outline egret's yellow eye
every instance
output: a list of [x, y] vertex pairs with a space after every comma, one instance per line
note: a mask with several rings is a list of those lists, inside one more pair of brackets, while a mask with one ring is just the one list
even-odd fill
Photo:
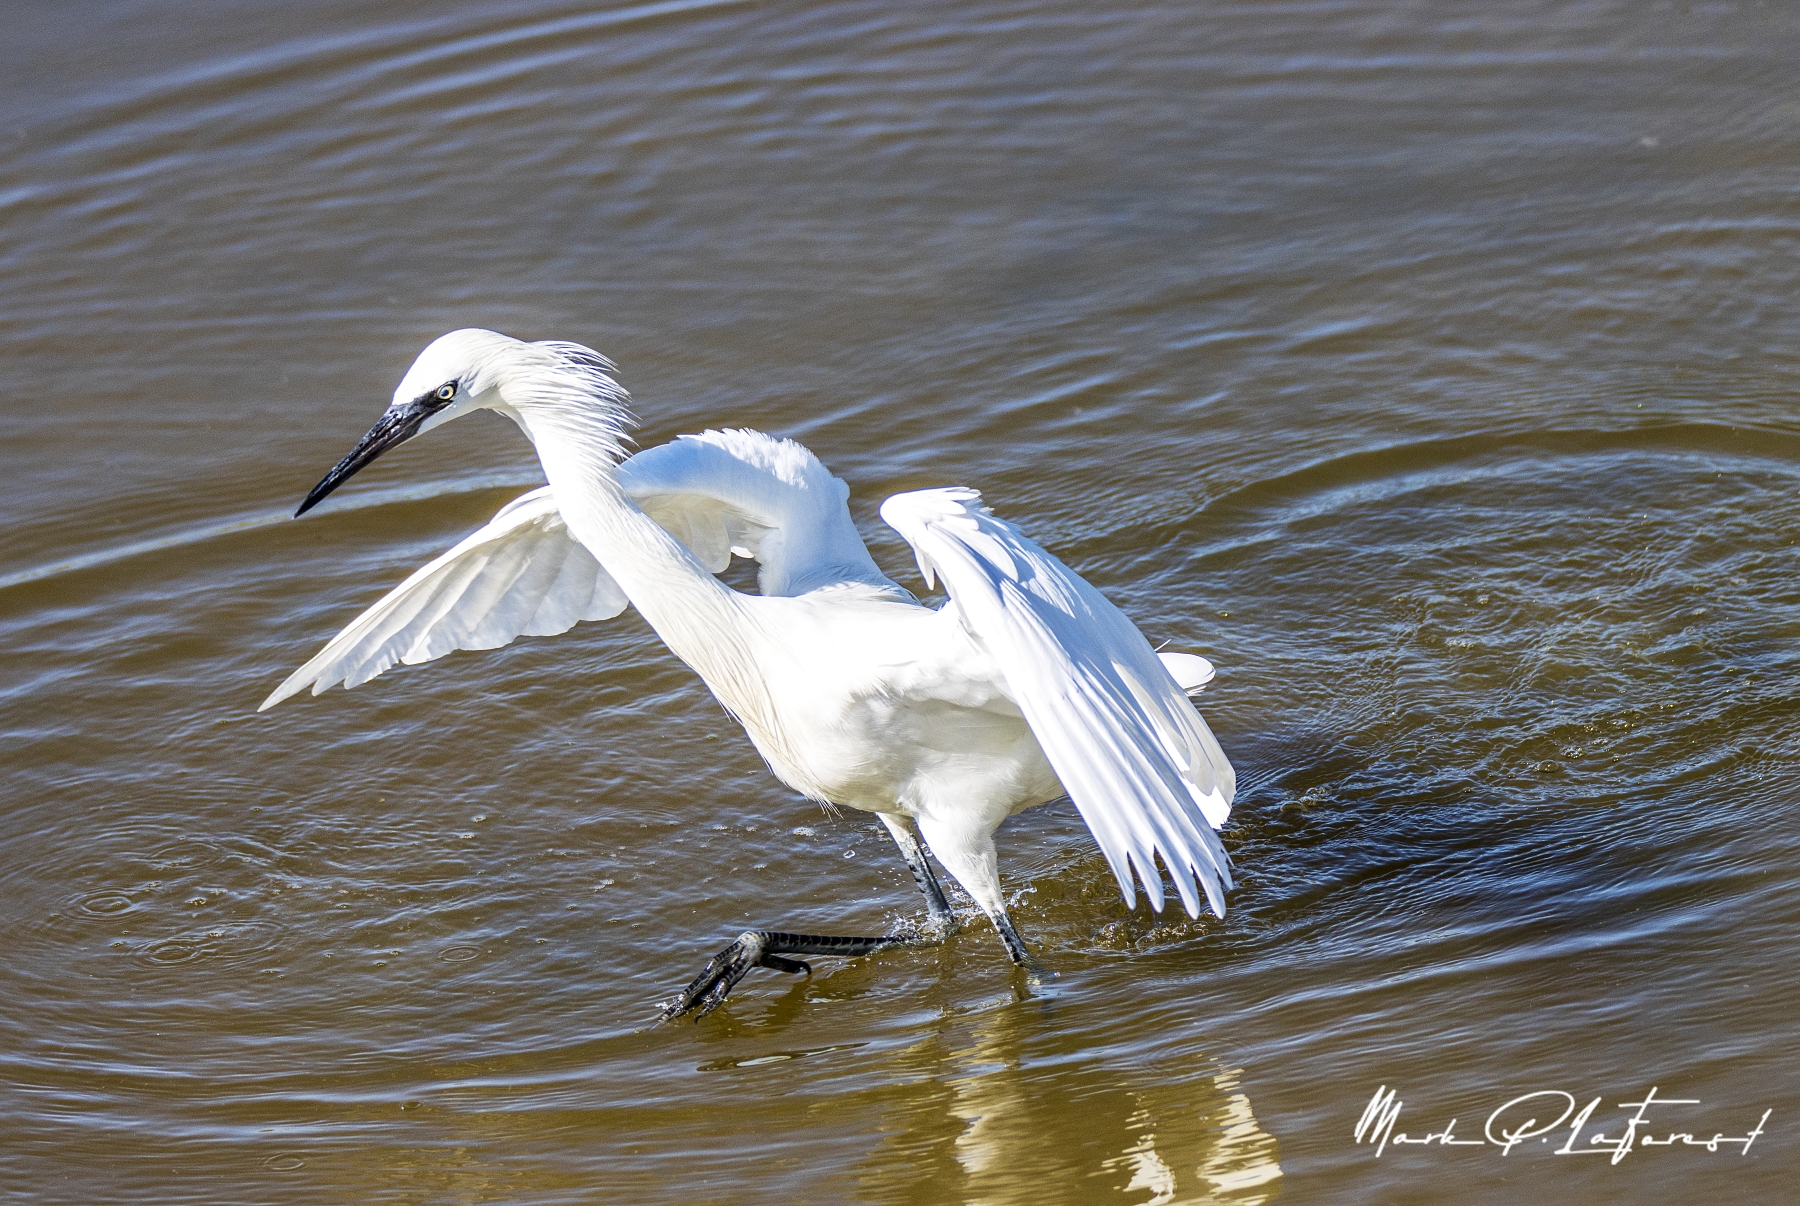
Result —
[[438, 400], [445, 402], [451, 401], [455, 396], [457, 388], [456, 383], [446, 383], [438, 388], [435, 392], [435, 395]]

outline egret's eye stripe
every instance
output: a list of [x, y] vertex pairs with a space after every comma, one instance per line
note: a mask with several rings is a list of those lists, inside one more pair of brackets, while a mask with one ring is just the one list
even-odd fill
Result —
[[457, 386], [455, 382], [450, 382], [439, 387], [435, 392], [436, 399], [442, 402], [448, 402], [454, 399], [457, 391]]

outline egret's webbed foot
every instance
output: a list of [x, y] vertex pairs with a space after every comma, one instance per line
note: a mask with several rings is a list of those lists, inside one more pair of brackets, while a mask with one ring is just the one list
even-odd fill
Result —
[[695, 1010], [698, 1019], [715, 1009], [752, 968], [761, 967], [796, 974], [810, 974], [811, 966], [802, 960], [783, 958], [787, 955], [857, 957], [896, 946], [917, 945], [930, 940], [919, 934], [903, 932], [879, 937], [811, 935], [772, 931], [747, 931], [708, 961], [699, 976], [662, 1012], [662, 1020], [671, 1020]]

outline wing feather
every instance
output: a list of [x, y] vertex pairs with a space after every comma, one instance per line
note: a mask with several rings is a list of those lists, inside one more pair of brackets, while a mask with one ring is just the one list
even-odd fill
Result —
[[350, 688], [372, 679], [399, 661], [414, 665], [460, 648], [491, 648], [506, 644], [521, 634], [554, 635], [582, 620], [615, 617], [628, 606], [624, 593], [587, 550], [569, 535], [548, 486], [509, 502], [489, 523], [422, 568], [365, 611], [285, 681], [260, 706], [262, 711], [309, 686], [315, 695], [340, 682]]
[[[567, 529], [548, 486], [508, 502], [487, 525], [412, 575], [358, 617], [264, 701], [261, 711], [309, 686], [315, 695], [340, 682], [351, 688], [377, 676], [396, 663], [418, 664], [460, 649], [498, 648], [523, 635], [544, 636], [562, 633], [579, 621], [611, 618], [629, 604], [613, 579]], [[710, 431], [640, 453], [618, 466], [619, 482], [646, 513], [685, 544], [711, 572], [722, 572], [734, 553], [759, 561], [761, 593], [788, 596], [852, 582], [911, 598], [875, 567], [844, 504], [849, 489], [801, 445], [748, 430]]]
[[800, 444], [748, 430], [708, 431], [640, 452], [619, 467], [619, 481], [644, 511], [683, 542], [712, 573], [724, 570], [734, 552], [759, 562], [759, 590], [763, 595], [791, 597], [835, 584], [860, 583], [910, 598], [903, 589], [882, 574], [869, 555], [846, 506], [849, 488]]
[[1208, 660], [1197, 655], [1175, 652], [1158, 651], [1158, 658], [1184, 692], [1191, 697], [1199, 694], [1215, 675], [1214, 667]]
[[[928, 584], [940, 577], [964, 625], [995, 657], [1028, 724], [1101, 848], [1128, 904], [1135, 904], [1134, 873], [1155, 910], [1165, 904], [1157, 857], [1161, 858], [1189, 915], [1198, 916], [1201, 893], [1220, 917], [1232, 881], [1229, 860], [1214, 830], [1225, 822], [1235, 790], [1235, 771], [1177, 680], [1135, 627], [1105, 596], [1011, 524], [991, 514], [971, 489], [938, 489], [891, 496], [880, 509], [884, 520], [911, 543]], [[1190, 679], [1201, 678], [1193, 660], [1176, 666]]]

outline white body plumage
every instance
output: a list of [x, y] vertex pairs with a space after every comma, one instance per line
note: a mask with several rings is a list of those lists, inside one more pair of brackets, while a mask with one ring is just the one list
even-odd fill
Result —
[[[737, 718], [779, 778], [812, 799], [882, 814], [905, 853], [915, 821], [931, 850], [999, 926], [1005, 915], [992, 836], [1006, 816], [1068, 793], [1094, 834], [1128, 903], [1135, 901], [1134, 870], [1155, 909], [1164, 905], [1159, 856], [1188, 912], [1197, 915], [1203, 895], [1222, 916], [1230, 866], [1216, 835], [1234, 796], [1234, 771], [1186, 695], [1212, 677], [1211, 665], [1194, 655], [1158, 654], [1103, 595], [963, 489], [924, 490], [888, 498], [881, 514], [912, 545], [928, 583], [939, 578], [951, 602], [931, 610], [878, 570], [849, 517], [846, 487], [800, 445], [747, 431], [711, 431], [621, 459], [625, 398], [600, 356], [575, 344], [528, 344], [486, 331], [457, 331], [431, 344], [406, 375], [382, 424], [308, 497], [307, 507], [383, 449], [476, 406], [507, 413], [535, 444], [548, 480], [372, 606], [265, 700], [265, 709], [306, 687], [355, 686], [391, 666], [558, 632], [635, 607]], [[759, 595], [736, 592], [715, 578], [735, 553], [759, 561]]]

